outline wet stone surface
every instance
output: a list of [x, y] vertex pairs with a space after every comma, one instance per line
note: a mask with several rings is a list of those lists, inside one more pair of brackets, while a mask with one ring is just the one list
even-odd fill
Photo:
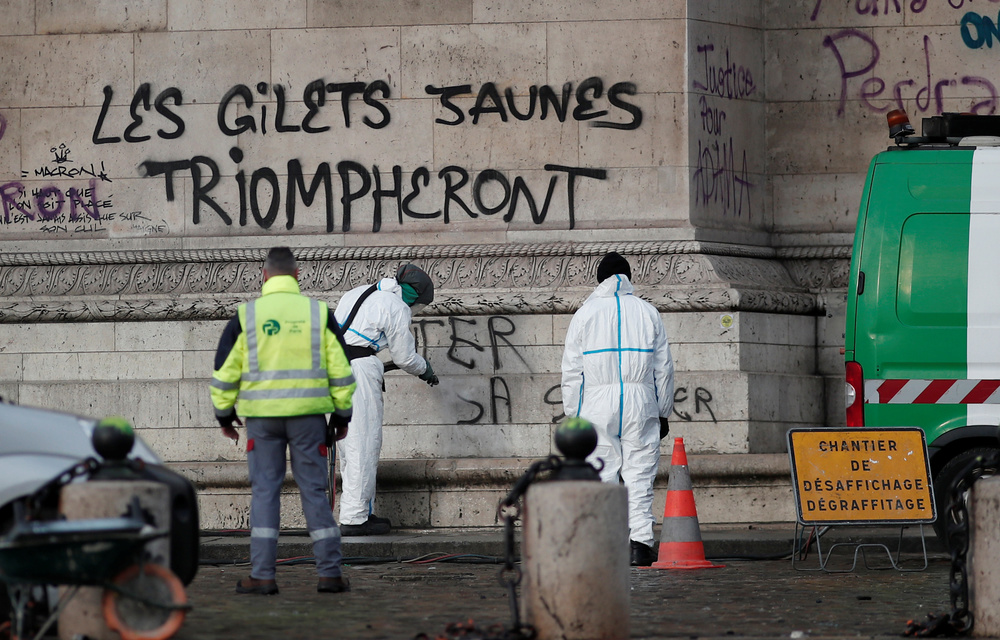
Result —
[[[906, 573], [893, 570], [871, 570], [861, 566], [848, 574], [795, 570], [789, 560], [725, 561], [725, 568], [682, 571], [631, 569], [631, 635], [632, 639], [731, 637], [774, 638], [824, 637], [841, 638], [900, 636], [911, 618], [923, 622], [929, 614], [950, 611], [948, 588], [949, 560], [932, 556], [927, 570]], [[234, 583], [250, 572], [247, 566], [204, 566], [187, 590], [193, 609], [176, 637], [180, 640], [302, 638], [410, 639], [423, 632], [432, 639], [444, 633], [448, 624], [473, 620], [479, 629], [511, 624], [507, 593], [498, 580], [499, 565], [442, 563], [416, 564], [393, 562], [346, 567], [345, 572], [352, 585], [351, 593], [317, 594], [314, 566], [307, 564], [278, 567], [278, 596], [236, 595]], [[798, 567], [815, 567], [809, 562]]]

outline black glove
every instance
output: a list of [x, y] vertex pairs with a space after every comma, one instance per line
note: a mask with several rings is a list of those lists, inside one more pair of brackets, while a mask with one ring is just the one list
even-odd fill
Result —
[[239, 436], [234, 425], [243, 426], [242, 422], [234, 411], [227, 416], [216, 416], [223, 433], [227, 437], [233, 440], [238, 444]]
[[664, 417], [659, 417], [660, 429], [660, 438], [661, 440], [666, 437], [669, 433], [669, 429], [668, 418]]
[[327, 426], [326, 433], [325, 443], [327, 447], [331, 447], [335, 441], [343, 439], [347, 435], [350, 419], [334, 413], [330, 415]]
[[424, 381], [428, 383], [432, 387], [439, 384], [439, 380], [434, 372], [432, 367], [429, 361], [427, 361], [427, 367], [424, 373], [420, 374], [419, 378]]

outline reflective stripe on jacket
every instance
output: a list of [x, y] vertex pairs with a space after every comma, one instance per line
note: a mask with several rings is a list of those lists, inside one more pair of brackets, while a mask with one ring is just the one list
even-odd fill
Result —
[[350, 418], [355, 383], [349, 362], [336, 335], [328, 330], [329, 309], [325, 303], [302, 295], [295, 277], [282, 275], [269, 278], [263, 285], [261, 298], [239, 306], [238, 317], [241, 331], [228, 354], [213, 374], [211, 393], [217, 416], [230, 415], [238, 401], [238, 415], [252, 417], [280, 417], [334, 413]]

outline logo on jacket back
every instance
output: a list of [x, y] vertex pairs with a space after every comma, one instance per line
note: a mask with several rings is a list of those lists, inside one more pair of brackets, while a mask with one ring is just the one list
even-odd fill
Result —
[[280, 324], [275, 320], [271, 319], [264, 322], [262, 326], [263, 331], [266, 335], [271, 336], [275, 335], [279, 332], [281, 328]]

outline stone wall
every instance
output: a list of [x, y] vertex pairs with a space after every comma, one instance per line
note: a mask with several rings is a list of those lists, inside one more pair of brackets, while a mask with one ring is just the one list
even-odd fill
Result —
[[791, 520], [784, 433], [792, 426], [838, 425], [843, 421], [842, 347], [847, 273], [854, 220], [868, 159], [889, 143], [884, 112], [904, 106], [913, 120], [945, 110], [995, 111], [998, 77], [991, 53], [999, 17], [972, 3], [926, 0], [694, 1], [376, 0], [361, 4], [332, 0], [17, 0], [5, 4], [0, 41], [0, 394], [9, 400], [94, 415], [125, 414], [164, 458], [200, 481], [207, 522], [221, 526], [245, 523], [244, 454], [217, 434], [207, 393], [214, 346], [225, 319], [260, 290], [259, 266], [267, 247], [287, 243], [303, 260], [303, 288], [332, 304], [346, 288], [392, 273], [399, 262], [416, 261], [434, 276], [439, 296], [413, 328], [443, 382], [433, 390], [402, 374], [389, 374], [382, 483], [389, 515], [409, 525], [491, 524], [495, 499], [530, 461], [551, 452], [551, 431], [562, 413], [557, 390], [562, 341], [569, 318], [592, 288], [595, 263], [611, 248], [630, 257], [638, 292], [661, 309], [678, 367], [673, 434], [685, 438], [703, 521]]

